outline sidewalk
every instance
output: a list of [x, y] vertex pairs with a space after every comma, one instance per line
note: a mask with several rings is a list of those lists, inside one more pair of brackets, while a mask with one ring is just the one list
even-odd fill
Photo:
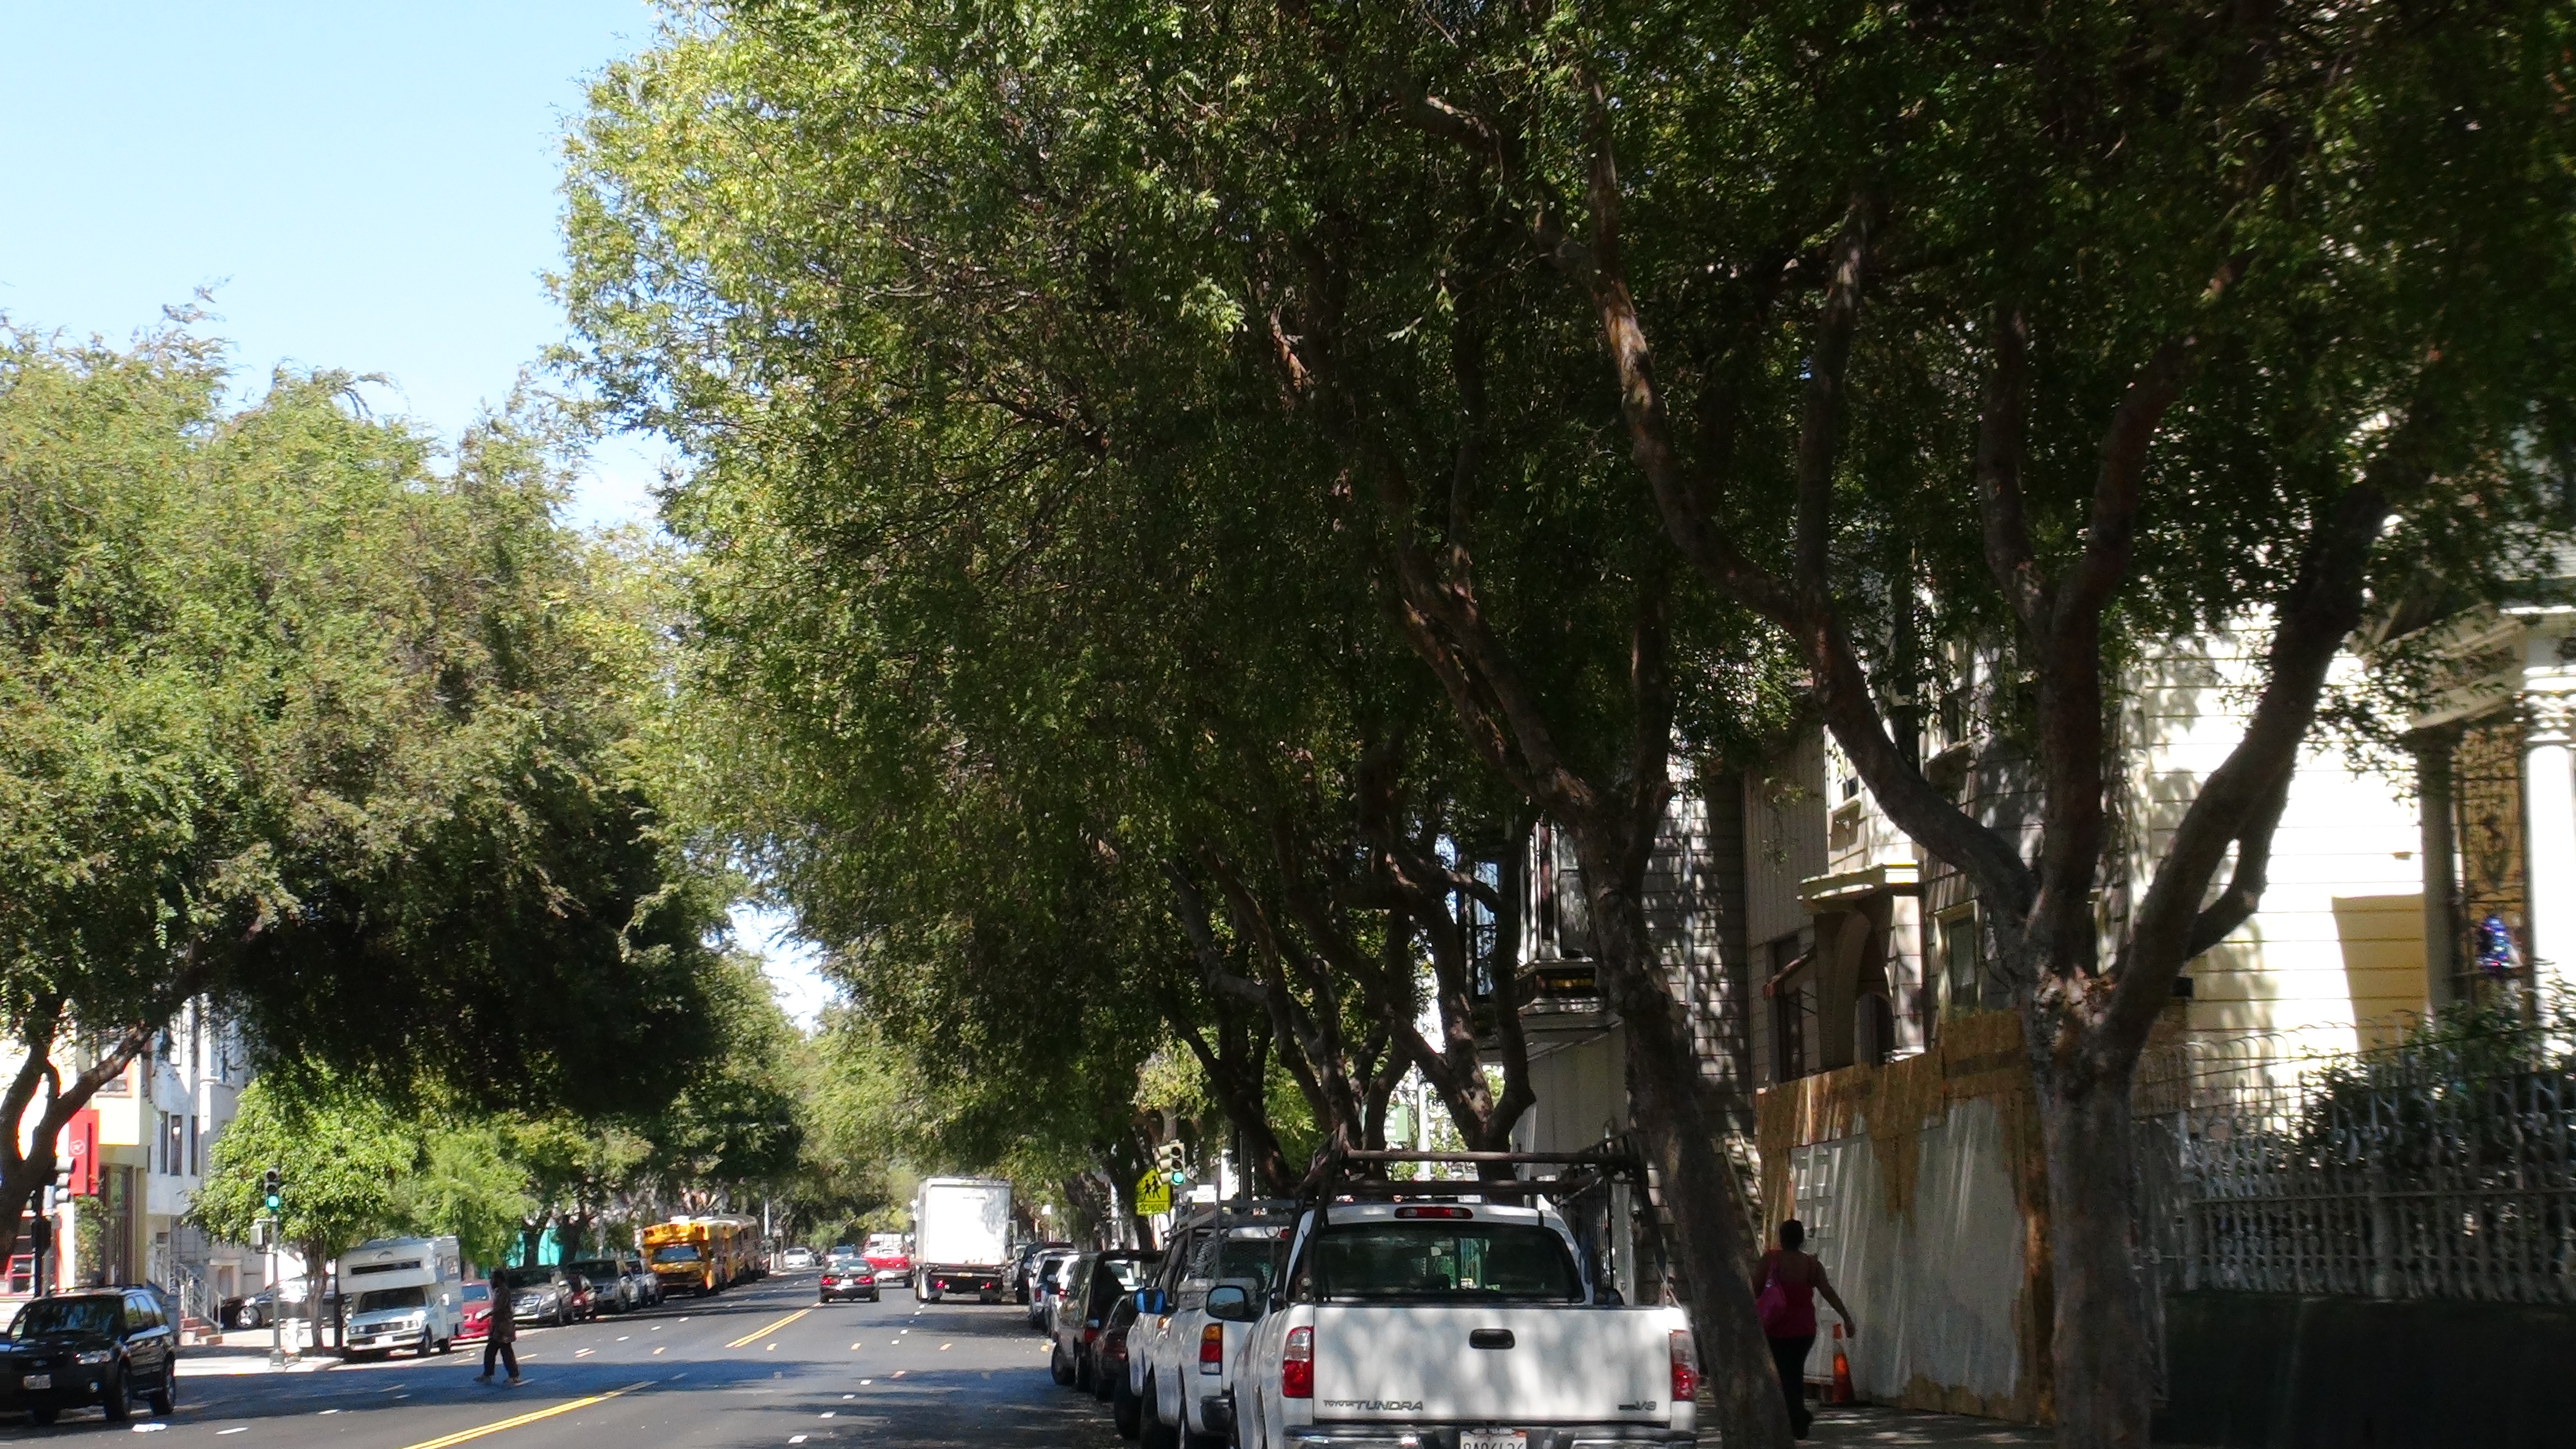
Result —
[[328, 1350], [306, 1352], [282, 1370], [272, 1369], [269, 1360], [270, 1348], [264, 1342], [256, 1346], [191, 1345], [181, 1348], [176, 1371], [182, 1377], [237, 1376], [278, 1372], [321, 1372], [340, 1366], [343, 1361], [336, 1353]]
[[[1982, 1445], [2047, 1446], [2056, 1442], [2052, 1430], [1975, 1417], [1863, 1405], [1816, 1407], [1814, 1422], [1806, 1443], [1891, 1446]], [[2192, 1449], [2158, 1440], [2167, 1449]]]
[[2054, 1443], [2052, 1431], [1992, 1419], [1863, 1405], [1816, 1406], [1808, 1443], [1901, 1446], [1970, 1444], [2042, 1446]]

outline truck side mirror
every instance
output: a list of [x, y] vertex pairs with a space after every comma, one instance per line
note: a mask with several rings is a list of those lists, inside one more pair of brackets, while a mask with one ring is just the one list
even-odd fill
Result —
[[1226, 1284], [1211, 1288], [1204, 1301], [1205, 1312], [1212, 1318], [1232, 1322], [1251, 1322], [1258, 1316], [1248, 1292], [1240, 1285]]

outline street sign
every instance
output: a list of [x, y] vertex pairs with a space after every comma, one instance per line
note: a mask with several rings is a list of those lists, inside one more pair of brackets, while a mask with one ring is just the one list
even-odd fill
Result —
[[1152, 1216], [1170, 1211], [1172, 1200], [1171, 1186], [1160, 1172], [1149, 1172], [1136, 1183], [1135, 1210], [1138, 1216]]

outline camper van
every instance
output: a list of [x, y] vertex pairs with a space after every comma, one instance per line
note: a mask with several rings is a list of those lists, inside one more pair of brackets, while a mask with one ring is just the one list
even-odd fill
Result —
[[463, 1301], [459, 1245], [453, 1235], [434, 1238], [373, 1239], [344, 1254], [338, 1265], [338, 1279], [347, 1310], [345, 1341], [349, 1357], [386, 1355], [405, 1347], [420, 1355], [448, 1351], [461, 1329]]

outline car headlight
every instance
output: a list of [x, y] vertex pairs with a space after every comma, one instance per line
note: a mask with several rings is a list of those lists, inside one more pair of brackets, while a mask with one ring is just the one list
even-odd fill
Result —
[[78, 1353], [75, 1361], [81, 1365], [88, 1366], [105, 1365], [114, 1358], [113, 1350], [92, 1350]]

